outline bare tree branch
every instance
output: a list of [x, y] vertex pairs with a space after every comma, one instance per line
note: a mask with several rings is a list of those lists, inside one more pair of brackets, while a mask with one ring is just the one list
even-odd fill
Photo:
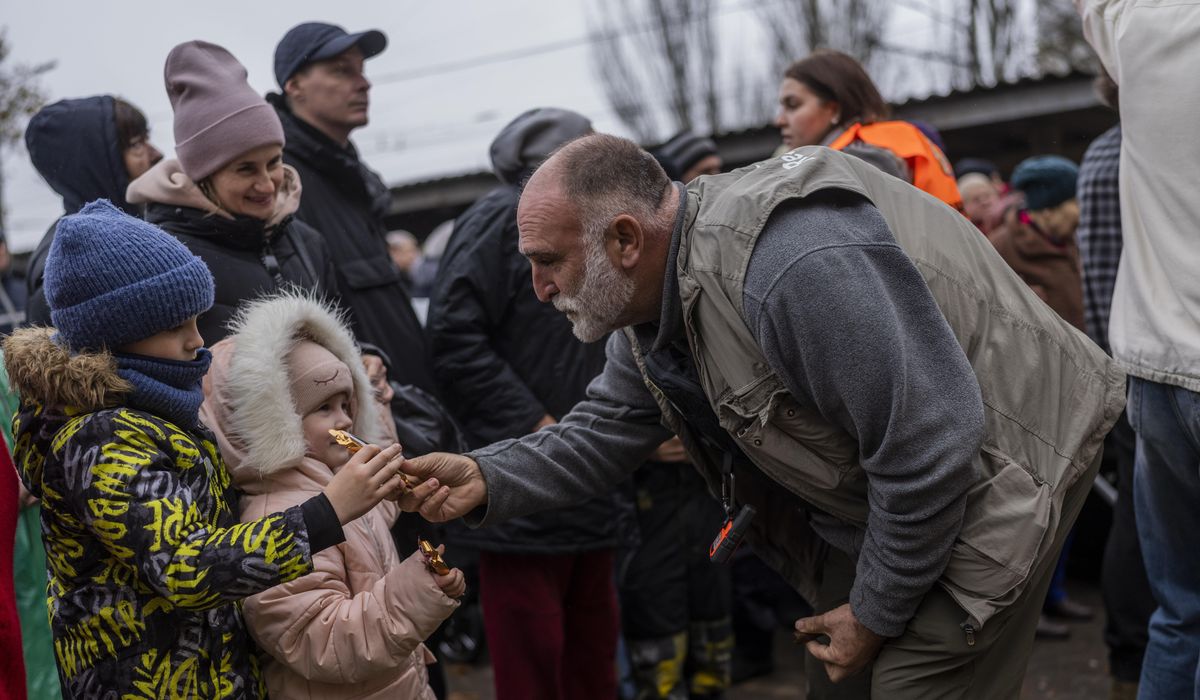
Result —
[[587, 23], [598, 37], [592, 56], [594, 70], [617, 117], [641, 140], [650, 141], [684, 128], [700, 131], [716, 131], [722, 127], [721, 87], [717, 78], [717, 46], [714, 35], [714, 0], [592, 0]]
[[[6, 30], [0, 28], [0, 157], [5, 149], [21, 141], [26, 123], [45, 103], [47, 96], [39, 81], [40, 76], [53, 68], [56, 63], [48, 62], [32, 66], [24, 64], [9, 64], [8, 60], [11, 50]], [[0, 230], [4, 229], [4, 223], [7, 213], [3, 205], [3, 173], [0, 169]]]

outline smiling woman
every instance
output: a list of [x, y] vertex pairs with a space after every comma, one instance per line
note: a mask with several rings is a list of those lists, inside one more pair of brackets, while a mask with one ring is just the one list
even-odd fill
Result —
[[228, 213], [266, 220], [274, 213], [276, 202], [276, 193], [282, 188], [285, 174], [282, 159], [282, 145], [267, 144], [241, 154], [207, 178], [197, 183], [204, 195], [217, 206]]
[[298, 174], [281, 160], [285, 137], [276, 111], [247, 84], [245, 68], [224, 48], [199, 40], [176, 46], [167, 57], [164, 73], [167, 91], [173, 105], [177, 158], [162, 161], [129, 185], [129, 201], [146, 205], [146, 219], [178, 238], [212, 270], [216, 284], [216, 300], [213, 308], [198, 318], [199, 332], [212, 345], [227, 335], [226, 324], [241, 303], [286, 284], [330, 296], [337, 292], [328, 253], [320, 234], [292, 217], [299, 205], [300, 185]]

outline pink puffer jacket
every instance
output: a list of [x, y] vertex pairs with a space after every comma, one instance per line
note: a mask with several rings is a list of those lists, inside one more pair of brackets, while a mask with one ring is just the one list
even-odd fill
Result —
[[[244, 614], [250, 633], [271, 658], [263, 671], [271, 698], [350, 699], [415, 698], [434, 700], [425, 666], [435, 660], [422, 643], [459, 605], [442, 593], [418, 554], [400, 562], [389, 530], [399, 509], [387, 500], [343, 529], [347, 540], [314, 556], [314, 572], [244, 600]], [[304, 297], [286, 296], [255, 302], [243, 310], [234, 334], [212, 348], [213, 366], [205, 380], [206, 399], [200, 415], [215, 433], [236, 487], [242, 490], [241, 518], [248, 520], [295, 505], [322, 491], [333, 475], [327, 466], [304, 455], [303, 435], [291, 401], [284, 358], [298, 333], [328, 348], [353, 370], [356, 397], [354, 432], [375, 443], [389, 444], [390, 426], [372, 400], [370, 387], [351, 337], [340, 321], [320, 304]]]
[[[346, 542], [315, 555], [313, 573], [251, 597], [244, 602], [244, 616], [253, 637], [275, 660], [264, 669], [270, 698], [419, 698], [433, 700], [425, 665], [434, 659], [422, 643], [459, 604], [442, 594], [418, 553], [400, 562], [389, 531], [398, 510], [386, 502], [344, 528]], [[249, 520], [302, 502], [321, 489], [319, 470], [329, 471], [323, 464], [306, 458], [303, 465], [260, 481], [264, 492], [242, 497], [242, 519]]]

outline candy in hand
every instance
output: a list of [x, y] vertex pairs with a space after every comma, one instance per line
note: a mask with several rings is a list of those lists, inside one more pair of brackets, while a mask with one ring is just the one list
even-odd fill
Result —
[[[329, 433], [339, 445], [346, 447], [351, 454], [357, 453], [361, 448], [365, 447], [368, 443], [347, 431], [335, 429], [329, 429]], [[413, 485], [405, 474], [401, 473], [399, 475], [406, 489], [412, 489]]]
[[425, 559], [427, 568], [432, 572], [443, 576], [450, 573], [450, 568], [441, 557], [441, 553], [429, 542], [426, 540], [418, 538], [418, 548]]

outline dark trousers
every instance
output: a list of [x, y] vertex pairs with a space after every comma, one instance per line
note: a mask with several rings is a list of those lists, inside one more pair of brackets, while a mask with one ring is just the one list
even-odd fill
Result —
[[708, 493], [707, 487], [691, 463], [649, 463], [640, 468], [634, 477], [641, 542], [622, 572], [620, 588], [623, 624], [639, 698], [669, 698], [718, 695], [728, 687], [733, 636], [730, 621], [730, 580], [728, 568], [711, 563], [707, 551], [725, 516], [719, 502]]
[[615, 654], [619, 623], [613, 575], [613, 550], [561, 555], [537, 555], [482, 552], [480, 556], [480, 594], [485, 630], [493, 665], [496, 700], [611, 700], [617, 693]]
[[[1036, 625], [1060, 552], [1090, 490], [1100, 464], [1099, 454], [1084, 474], [1067, 490], [1059, 522], [1052, 535], [1052, 546], [1030, 574], [1026, 588], [1013, 603], [992, 618], [968, 640], [961, 626], [967, 615], [941, 586], [935, 584], [921, 603], [902, 636], [887, 640], [868, 672], [837, 684], [830, 684], [822, 666], [805, 651], [806, 664], [810, 685], [809, 698], [872, 698], [892, 700], [1010, 700], [1018, 697], [1033, 644]], [[837, 606], [853, 583], [854, 571], [849, 559], [832, 549], [821, 570], [818, 612]]]
[[1105, 458], [1115, 464], [1118, 499], [1113, 508], [1112, 522], [1104, 553], [1101, 583], [1107, 618], [1104, 636], [1109, 650], [1110, 673], [1116, 680], [1136, 683], [1139, 679], [1148, 637], [1149, 620], [1156, 606], [1146, 575], [1136, 527], [1133, 499], [1133, 481], [1136, 437], [1124, 414], [1114, 426], [1105, 443]]

